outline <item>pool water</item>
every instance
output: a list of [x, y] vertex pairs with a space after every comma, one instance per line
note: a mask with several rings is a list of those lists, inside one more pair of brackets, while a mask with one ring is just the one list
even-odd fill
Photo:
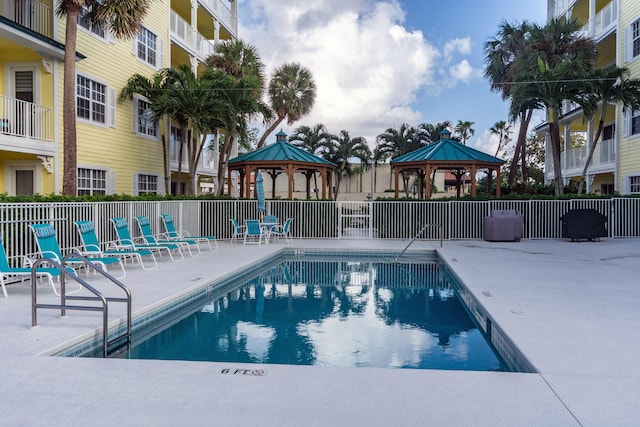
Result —
[[442, 266], [437, 262], [396, 263], [389, 261], [341, 257], [333, 260], [286, 259], [266, 268], [258, 275], [205, 301], [193, 312], [174, 321], [169, 327], [141, 341], [134, 336], [134, 346], [115, 357], [150, 359], [361, 367], [474, 370], [485, 371], [503, 371], [508, 369], [470, 317], [441, 272]]

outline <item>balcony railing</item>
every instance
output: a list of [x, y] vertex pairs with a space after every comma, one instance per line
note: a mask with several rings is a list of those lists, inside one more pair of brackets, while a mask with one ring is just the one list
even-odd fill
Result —
[[199, 0], [199, 2], [212, 12], [223, 24], [226, 27], [234, 34], [237, 34], [237, 17], [233, 14], [231, 10], [223, 0]]
[[51, 7], [37, 0], [0, 0], [0, 15], [49, 38], [53, 38], [53, 15]]
[[596, 39], [604, 33], [616, 26], [618, 19], [618, 0], [614, 0], [608, 4], [598, 13], [592, 18], [589, 21], [583, 28], [589, 36]]
[[[197, 170], [203, 169], [212, 170], [216, 170], [216, 165], [217, 159], [214, 151], [205, 148], [202, 152], [199, 165]], [[179, 145], [173, 139], [170, 143], [170, 162], [177, 167], [179, 155]], [[182, 169], [187, 172], [188, 168], [187, 148], [185, 143], [183, 149]]]
[[52, 109], [29, 102], [24, 101], [14, 98], [0, 95], [0, 134], [10, 135], [44, 141], [53, 141], [51, 128], [52, 120]]
[[175, 12], [172, 10], [170, 14], [170, 30], [173, 37], [179, 40], [189, 49], [200, 56], [200, 59], [204, 59], [213, 53], [214, 44], [208, 40], [194, 29], [188, 22]]

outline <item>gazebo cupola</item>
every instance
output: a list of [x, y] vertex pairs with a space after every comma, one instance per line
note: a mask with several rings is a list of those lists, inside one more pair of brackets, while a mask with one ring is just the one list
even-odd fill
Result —
[[440, 140], [449, 139], [451, 138], [451, 133], [448, 129], [444, 128], [440, 133]]
[[283, 141], [287, 142], [287, 134], [281, 129], [276, 135], [276, 142]]

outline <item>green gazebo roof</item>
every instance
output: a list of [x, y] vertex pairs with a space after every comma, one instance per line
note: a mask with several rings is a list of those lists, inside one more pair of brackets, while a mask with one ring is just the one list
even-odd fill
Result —
[[452, 139], [442, 139], [440, 140], [391, 160], [390, 163], [402, 163], [428, 161], [445, 161], [468, 162], [491, 163], [505, 163], [505, 160], [500, 159], [483, 152], [462, 144]]
[[242, 155], [229, 160], [229, 164], [233, 164], [241, 162], [271, 162], [275, 163], [298, 162], [311, 163], [328, 166], [335, 167], [335, 164], [312, 154], [293, 145], [286, 142], [281, 136], [279, 131], [277, 141], [259, 149]]

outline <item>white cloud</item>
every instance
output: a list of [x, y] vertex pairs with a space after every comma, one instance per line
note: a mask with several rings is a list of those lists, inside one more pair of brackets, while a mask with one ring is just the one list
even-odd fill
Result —
[[[241, 0], [239, 38], [255, 46], [267, 68], [267, 73], [286, 62], [297, 62], [311, 70], [317, 86], [317, 97], [313, 111], [291, 127], [324, 123], [330, 132], [336, 133], [343, 129], [348, 130], [351, 136], [365, 136], [372, 146], [376, 136], [390, 126], [398, 126], [404, 122], [415, 125], [423, 121], [422, 113], [415, 108], [416, 98], [423, 93], [436, 94], [440, 85], [450, 87], [461, 81], [468, 82], [474, 75], [474, 70], [467, 60], [460, 58], [458, 64], [442, 63], [444, 56], [454, 52], [464, 55], [471, 51], [470, 38], [455, 39], [444, 44], [444, 51], [426, 40], [422, 32], [409, 30], [403, 26], [405, 14], [397, 0], [380, 1], [366, 0], [309, 0], [302, 2], [295, 0]], [[442, 74], [441, 69], [450, 70], [450, 75]]]

